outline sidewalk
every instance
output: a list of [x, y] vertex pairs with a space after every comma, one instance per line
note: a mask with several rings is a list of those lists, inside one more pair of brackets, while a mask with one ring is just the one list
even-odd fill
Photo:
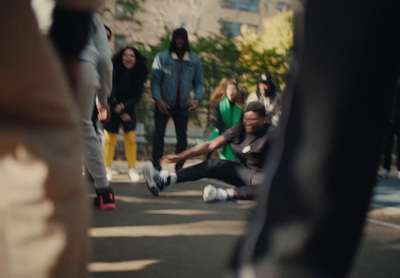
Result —
[[391, 223], [400, 225], [400, 180], [394, 174], [389, 178], [384, 179], [382, 178], [377, 178], [377, 183], [374, 189], [374, 193], [371, 202], [371, 209], [368, 214], [368, 218], [369, 218], [381, 221], [387, 221]]
[[[251, 201], [228, 202], [205, 204], [202, 199], [202, 189], [210, 182], [204, 180], [179, 184], [175, 185], [160, 193], [159, 197], [152, 196], [143, 180], [137, 183], [132, 183], [129, 179], [127, 174], [128, 170], [125, 161], [115, 161], [116, 168], [122, 172], [111, 181], [116, 195], [117, 211], [101, 211], [97, 208], [93, 208], [93, 222], [89, 234], [91, 239], [93, 253], [89, 268], [94, 278], [163, 277], [219, 278], [223, 277], [238, 241], [245, 232], [246, 226], [246, 221], [255, 202]], [[144, 162], [139, 162], [136, 166], [140, 172]], [[184, 165], [189, 165], [200, 161], [190, 160]], [[88, 198], [94, 198], [93, 188]], [[170, 165], [167, 169], [172, 170], [174, 165]]]
[[[92, 245], [92, 259], [88, 267], [94, 278], [123, 278], [138, 277], [142, 278], [164, 277], [219, 278], [224, 277], [238, 241], [245, 232], [247, 220], [256, 202], [248, 201], [228, 202], [205, 204], [202, 199], [202, 189], [209, 183], [216, 183], [206, 180], [177, 184], [160, 193], [159, 197], [152, 196], [146, 186], [143, 179], [137, 183], [132, 183], [127, 175], [128, 169], [125, 161], [115, 161], [115, 166], [121, 172], [112, 181], [117, 201], [117, 211], [102, 211], [93, 207], [93, 222], [89, 233]], [[400, 272], [398, 261], [400, 254], [400, 181], [395, 178], [378, 180], [371, 206], [360, 250], [355, 262], [350, 278], [373, 278], [378, 277], [397, 278]], [[197, 164], [201, 160], [189, 160], [186, 165]], [[144, 160], [137, 163], [137, 169], [141, 172]], [[90, 188], [89, 198], [91, 202], [94, 197], [94, 190]], [[173, 165], [169, 165], [167, 170], [173, 170]]]

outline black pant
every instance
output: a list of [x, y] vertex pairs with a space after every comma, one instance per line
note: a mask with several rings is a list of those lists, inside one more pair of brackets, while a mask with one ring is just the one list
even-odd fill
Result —
[[292, 69], [283, 98], [283, 112], [280, 124], [282, 133], [278, 138], [282, 145], [271, 145], [273, 151], [267, 159], [267, 181], [248, 226], [247, 233], [240, 242], [233, 263], [233, 276], [238, 277], [252, 277], [309, 278], [346, 277], [358, 246], [375, 180], [383, 139], [384, 125], [393, 97], [394, 87], [398, 72], [400, 46], [395, 34], [399, 32], [398, 14], [400, 3], [396, 0], [375, 1], [331, 0], [309, 0], [304, 8], [304, 17], [296, 17], [295, 40]]
[[[164, 139], [167, 123], [170, 117], [172, 117], [174, 123], [177, 141], [176, 149], [176, 153], [179, 153], [187, 149], [187, 128], [189, 115], [188, 108], [176, 107], [169, 109], [170, 115], [166, 115], [161, 113], [155, 105], [155, 112], [154, 116], [155, 124], [155, 130], [153, 138], [153, 145], [152, 162], [154, 167], [159, 170], [161, 169], [159, 162], [160, 158], [163, 156], [164, 150]], [[177, 170], [181, 169], [185, 161], [183, 161], [175, 165], [175, 167]]]
[[209, 159], [201, 163], [180, 170], [176, 172], [177, 176], [177, 182], [195, 181], [204, 178], [208, 178], [217, 179], [240, 188], [236, 188], [238, 199], [245, 200], [254, 199], [257, 193], [257, 189], [262, 182], [265, 176], [262, 172], [246, 167], [239, 163], [225, 160]]
[[[395, 135], [397, 139], [397, 143], [396, 154], [397, 158], [399, 161], [400, 158], [400, 146], [399, 142], [400, 138], [400, 122], [396, 121], [389, 121], [387, 124], [385, 132], [383, 148], [383, 168], [389, 171], [390, 171], [392, 162], [392, 155], [394, 139]], [[398, 161], [397, 166], [398, 171], [400, 171], [400, 163]]]

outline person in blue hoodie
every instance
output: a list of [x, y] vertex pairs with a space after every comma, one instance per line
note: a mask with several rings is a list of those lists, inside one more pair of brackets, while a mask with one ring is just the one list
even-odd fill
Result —
[[[162, 170], [158, 160], [163, 156], [164, 148], [164, 139], [167, 122], [171, 116], [174, 123], [177, 140], [176, 151], [177, 154], [187, 149], [187, 128], [189, 116], [189, 112], [196, 109], [203, 94], [203, 80], [202, 65], [198, 56], [190, 50], [190, 48], [187, 31], [183, 28], [178, 28], [173, 32], [173, 36], [168, 50], [165, 50], [157, 54], [152, 65], [151, 84], [152, 96], [155, 101], [155, 111], [154, 115], [155, 129], [153, 144], [152, 162], [155, 169]], [[190, 93], [193, 88], [194, 92], [194, 100], [191, 106], [189, 103]], [[184, 161], [182, 161], [175, 166], [177, 171], [182, 168]]]

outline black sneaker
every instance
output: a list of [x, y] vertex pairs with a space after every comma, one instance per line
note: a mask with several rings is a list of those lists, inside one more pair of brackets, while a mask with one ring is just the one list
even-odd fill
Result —
[[111, 187], [107, 187], [105, 188], [95, 189], [97, 196], [94, 201], [95, 205], [99, 206], [101, 210], [114, 210], [116, 209], [115, 198], [114, 193]]
[[158, 192], [163, 190], [165, 186], [169, 184], [170, 177], [167, 171], [162, 171], [164, 175], [160, 175], [159, 171], [153, 167], [153, 164], [149, 161], [147, 161], [143, 167], [142, 171], [146, 182], [146, 184], [149, 190], [154, 196], [158, 196]]

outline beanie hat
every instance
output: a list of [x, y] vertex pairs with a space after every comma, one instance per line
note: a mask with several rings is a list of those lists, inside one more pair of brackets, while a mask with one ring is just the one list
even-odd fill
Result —
[[173, 36], [173, 40], [174, 40], [178, 37], [180, 36], [184, 38], [187, 42], [188, 40], [188, 34], [185, 28], [181, 27], [182, 28], [179, 28], [175, 30], [174, 29]]

